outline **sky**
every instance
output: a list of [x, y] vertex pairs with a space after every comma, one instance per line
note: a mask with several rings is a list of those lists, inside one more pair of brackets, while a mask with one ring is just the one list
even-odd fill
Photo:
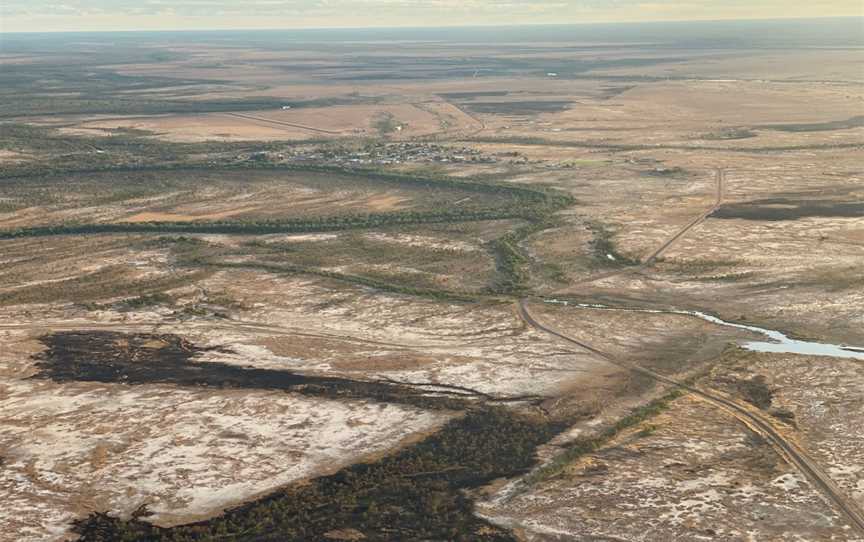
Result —
[[293, 28], [491, 25], [612, 22], [742, 19], [762, 19], [796, 17], [864, 16], [864, 2], [860, 0], [0, 0], [0, 32], [68, 31]]

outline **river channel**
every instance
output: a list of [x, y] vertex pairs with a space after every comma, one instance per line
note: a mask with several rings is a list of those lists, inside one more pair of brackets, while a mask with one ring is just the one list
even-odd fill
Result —
[[778, 353], [789, 353], [805, 355], [857, 359], [864, 360], [864, 347], [815, 342], [793, 339], [782, 332], [756, 326], [730, 322], [721, 319], [715, 316], [698, 311], [672, 310], [629, 308], [621, 308], [598, 304], [577, 303], [561, 300], [551, 299], [546, 302], [587, 309], [664, 314], [678, 314], [696, 317], [714, 324], [750, 331], [764, 336], [769, 340], [759, 341], [745, 341], [741, 343], [742, 347], [752, 351]]

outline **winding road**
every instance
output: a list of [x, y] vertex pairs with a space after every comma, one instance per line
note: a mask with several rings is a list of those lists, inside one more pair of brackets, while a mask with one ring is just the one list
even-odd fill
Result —
[[[804, 475], [835, 509], [847, 519], [855, 530], [864, 535], [864, 510], [838, 486], [818, 463], [814, 460], [793, 440], [786, 437], [762, 411], [715, 390], [690, 384], [623, 360], [556, 329], [537, 319], [528, 306], [532, 299], [527, 297], [519, 300], [517, 305], [518, 315], [528, 326], [576, 346], [611, 364], [660, 383], [679, 388], [721, 409], [771, 444], [777, 453]], [[726, 171], [718, 168], [715, 172], [716, 196], [711, 206], [680, 229], [638, 265], [598, 274], [578, 282], [585, 283], [650, 267], [674, 244], [703, 222], [723, 204], [726, 186]], [[471, 395], [494, 401], [522, 401], [535, 399], [535, 396], [507, 397], [496, 397], [468, 388], [421, 382], [399, 383], [427, 389], [429, 393], [445, 393]], [[226, 322], [223, 326], [230, 329], [245, 328], [251, 330], [290, 335], [302, 335], [299, 331], [257, 322]], [[31, 324], [0, 324], [0, 331], [81, 329], [81, 323]], [[108, 329], [129, 329], [152, 325], [154, 330], [165, 322], [111, 322], [86, 324], [85, 328]], [[325, 132], [324, 130], [237, 114], [231, 116]], [[305, 333], [304, 335], [378, 344], [389, 344], [371, 341]], [[223, 327], [221, 323], [211, 327]]]
[[815, 486], [851, 523], [860, 533], [864, 535], [864, 513], [854, 500], [849, 498], [823, 470], [819, 464], [812, 459], [798, 446], [788, 439], [767, 420], [761, 412], [740, 403], [713, 390], [708, 390], [685, 383], [633, 364], [628, 363], [577, 339], [556, 330], [537, 320], [528, 307], [528, 299], [521, 299], [518, 305], [519, 314], [523, 321], [530, 326], [581, 348], [612, 364], [634, 373], [646, 376], [656, 381], [685, 390], [719, 407], [769, 442], [776, 451], [810, 480]]
[[[784, 436], [763, 413], [755, 408], [737, 401], [717, 391], [691, 385], [622, 360], [612, 355], [553, 328], [537, 319], [530, 311], [528, 297], [518, 301], [518, 315], [527, 325], [578, 347], [593, 354], [607, 362], [658, 382], [682, 389], [720, 408], [767, 441], [787, 462], [797, 468], [850, 523], [860, 534], [864, 535], [864, 513], [858, 503], [846, 495], [817, 462], [795, 443]], [[673, 244], [696, 226], [708, 218], [723, 202], [725, 187], [725, 169], [716, 169], [717, 194], [715, 204], [676, 233], [640, 264], [638, 268], [648, 267]], [[612, 272], [603, 273], [582, 282], [588, 282], [634, 270], [629, 268]]]

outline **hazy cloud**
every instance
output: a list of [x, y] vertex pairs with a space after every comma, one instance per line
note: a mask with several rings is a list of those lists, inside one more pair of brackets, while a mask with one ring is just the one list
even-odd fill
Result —
[[4, 29], [67, 29], [99, 27], [124, 29], [174, 27], [203, 28], [258, 27], [432, 25], [475, 24], [568, 23], [603, 21], [733, 18], [764, 18], [780, 16], [862, 15], [862, 0], [832, 0], [817, 2], [806, 0], [470, 0], [55, 0], [0, 0], [0, 20]]

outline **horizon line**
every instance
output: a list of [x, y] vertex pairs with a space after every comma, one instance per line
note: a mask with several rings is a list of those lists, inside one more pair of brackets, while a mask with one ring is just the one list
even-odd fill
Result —
[[773, 17], [694, 19], [671, 19], [612, 21], [572, 22], [562, 23], [558, 22], [521, 24], [515, 23], [432, 25], [427, 26], [407, 25], [375, 26], [317, 26], [295, 27], [268, 27], [208, 28], [149, 29], [85, 30], [42, 30], [6, 31], [0, 28], [0, 35], [49, 34], [72, 34], [153, 33], [202, 32], [285, 31], [370, 30], [396, 30], [403, 29], [410, 30], [472, 28], [503, 28], [550, 27], [605, 25], [628, 25], [678, 23], [745, 22], [768, 22], [854, 19], [864, 19], [864, 14], [857, 15], [844, 15], [801, 17], [795, 16], [781, 17]]

